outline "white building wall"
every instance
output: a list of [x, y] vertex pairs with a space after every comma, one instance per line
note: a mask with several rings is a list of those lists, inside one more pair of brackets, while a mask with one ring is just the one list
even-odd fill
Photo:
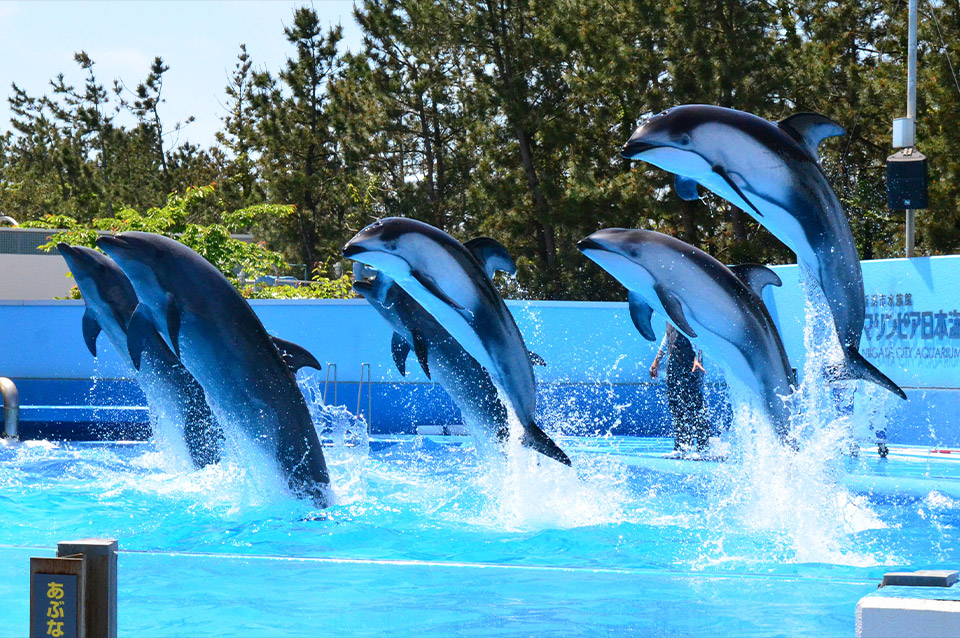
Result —
[[67, 276], [68, 270], [66, 263], [58, 254], [46, 255], [32, 255], [0, 254], [0, 300], [51, 300], [57, 297], [66, 297], [75, 283], [73, 278]]

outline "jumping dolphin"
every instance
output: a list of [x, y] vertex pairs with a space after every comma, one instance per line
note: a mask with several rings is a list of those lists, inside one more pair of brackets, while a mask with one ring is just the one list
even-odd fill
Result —
[[696, 199], [698, 183], [751, 215], [794, 252], [802, 268], [818, 282], [829, 307], [846, 362], [840, 378], [857, 378], [874, 382], [905, 399], [905, 393], [858, 352], [866, 313], [860, 260], [846, 216], [819, 163], [817, 147], [824, 138], [845, 134], [843, 128], [825, 116], [812, 113], [797, 113], [776, 124], [739, 110], [707, 105], [685, 105], [669, 109], [643, 123], [622, 148], [623, 157], [639, 159], [676, 174], [676, 190], [681, 199]]
[[[414, 351], [425, 373], [440, 384], [460, 408], [464, 423], [482, 454], [487, 456], [508, 438], [509, 432], [507, 411], [487, 371], [413, 298], [384, 274], [355, 263], [354, 268], [355, 278], [354, 289], [362, 296], [388, 321], [395, 331], [391, 345], [394, 361], [401, 374], [406, 375], [406, 360], [410, 351]], [[523, 440], [524, 444], [566, 465], [570, 465], [570, 459], [535, 423], [525, 423]]]
[[555, 446], [546, 446], [546, 440], [533, 440], [533, 434], [540, 431], [535, 422], [536, 386], [529, 353], [513, 318], [482, 265], [465, 246], [446, 233], [422, 222], [403, 218], [386, 218], [365, 228], [345, 245], [343, 256], [375, 268], [409, 294], [488, 374], [506, 407], [513, 411], [524, 431], [523, 443], [568, 465], [570, 460]]
[[98, 246], [108, 253], [128, 276], [141, 300], [128, 325], [128, 347], [135, 366], [140, 362], [145, 337], [155, 328], [203, 387], [219, 422], [239, 424], [256, 445], [274, 456], [292, 491], [299, 496], [309, 496], [320, 508], [329, 505], [329, 474], [314, 425], [292, 370], [304, 365], [319, 367], [314, 357], [296, 345], [271, 338], [247, 302], [217, 269], [191, 249], [170, 238], [142, 232], [128, 232], [98, 239]]
[[642, 335], [651, 342], [656, 338], [650, 320], [653, 311], [662, 315], [724, 368], [732, 380], [738, 381], [756, 396], [781, 439], [787, 434], [790, 413], [783, 399], [793, 392], [794, 378], [779, 334], [760, 296], [765, 285], [780, 285], [779, 277], [770, 269], [755, 265], [740, 267], [739, 275], [703, 251], [672, 237], [653, 231], [612, 228], [599, 231], [580, 241], [577, 247], [628, 289], [631, 318]]
[[[164, 416], [183, 429], [183, 435], [193, 462], [199, 468], [218, 461], [223, 434], [208, 406], [202, 387], [180, 362], [155, 331], [145, 336], [143, 354], [137, 379], [146, 396], [150, 410], [155, 419]], [[126, 327], [138, 303], [134, 288], [118, 266], [107, 256], [93, 249], [59, 243], [58, 250], [67, 263], [81, 292], [85, 307], [82, 323], [83, 338], [92, 355], [97, 356], [96, 340], [102, 330], [123, 359], [132, 366], [127, 349]]]

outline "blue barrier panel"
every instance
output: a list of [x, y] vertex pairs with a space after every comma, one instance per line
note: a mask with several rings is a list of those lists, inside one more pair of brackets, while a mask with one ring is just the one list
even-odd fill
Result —
[[[648, 370], [658, 344], [645, 341], [631, 324], [626, 302], [509, 301], [510, 307], [530, 349], [543, 357], [548, 366], [535, 368], [540, 390], [538, 418], [572, 433], [666, 434], [670, 427], [661, 380], [651, 381]], [[863, 262], [867, 315], [861, 352], [909, 393], [910, 401], [882, 398], [890, 420], [889, 436], [894, 442], [960, 446], [960, 289], [960, 256]], [[87, 406], [143, 406], [143, 397], [127, 368], [104, 337], [99, 340], [99, 357], [93, 360], [82, 341], [80, 326], [82, 301], [0, 302], [0, 375], [12, 377], [18, 385], [24, 412], [21, 426], [27, 433], [42, 431], [45, 435], [74, 422], [73, 435], [78, 436], [87, 420], [84, 412], [62, 412], [51, 421], [51, 412], [31, 411], [31, 407]], [[336, 363], [339, 380], [338, 403], [356, 410], [361, 363], [371, 364], [373, 427], [379, 432], [413, 432], [418, 425], [459, 422], [458, 410], [443, 391], [428, 380], [411, 356], [405, 378], [396, 371], [390, 353], [391, 330], [386, 322], [362, 300], [272, 300], [251, 302], [269, 332], [307, 347], [323, 364]], [[791, 363], [801, 369], [805, 353], [803, 344], [804, 304], [796, 265], [775, 268], [785, 283], [781, 289], [768, 288], [764, 297], [781, 332]], [[143, 411], [112, 412], [121, 425], [130, 423], [132, 436], [143, 436]], [[722, 375], [706, 353], [707, 382], [714, 390], [722, 384]], [[707, 393], [719, 424], [726, 418], [720, 391]], [[325, 373], [308, 373], [322, 387]], [[662, 336], [663, 322], [654, 320], [654, 329]]]

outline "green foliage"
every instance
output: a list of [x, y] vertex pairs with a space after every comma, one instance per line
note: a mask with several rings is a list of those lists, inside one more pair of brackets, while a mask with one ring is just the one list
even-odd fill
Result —
[[299, 282], [298, 286], [282, 285], [267, 286], [263, 285], [247, 285], [241, 286], [241, 292], [246, 298], [259, 299], [342, 299], [354, 296], [352, 288], [353, 280], [348, 274], [335, 279], [327, 278], [324, 274], [325, 268], [318, 266], [314, 270], [310, 282]]
[[160, 234], [177, 240], [194, 250], [217, 268], [243, 292], [254, 298], [338, 298], [351, 296], [349, 277], [330, 281], [317, 272], [313, 281], [305, 286], [282, 291], [271, 291], [269, 287], [251, 286], [244, 282], [283, 270], [286, 266], [281, 254], [270, 250], [261, 242], [244, 241], [231, 236], [252, 226], [285, 218], [292, 214], [292, 206], [261, 204], [221, 214], [221, 223], [202, 225], [188, 222], [191, 213], [217, 196], [213, 186], [188, 188], [184, 195], [170, 194], [166, 206], [150, 208], [144, 215], [130, 208], [119, 211], [115, 217], [94, 219], [85, 225], [68, 216], [49, 215], [38, 221], [27, 222], [22, 226], [59, 229], [42, 248], [49, 251], [61, 242], [94, 247], [100, 234], [139, 231]]

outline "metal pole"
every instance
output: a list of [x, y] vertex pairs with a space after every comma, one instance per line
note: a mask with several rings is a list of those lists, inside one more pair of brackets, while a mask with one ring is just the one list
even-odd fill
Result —
[[[918, 11], [918, 0], [909, 0], [908, 41], [907, 118], [911, 120], [915, 132], [916, 129], [916, 96], [917, 74], [917, 33]], [[915, 217], [916, 211], [909, 208], [906, 212], [905, 231], [905, 254], [907, 258], [915, 257]]]
[[19, 400], [18, 391], [14, 383], [11, 379], [4, 377], [0, 377], [0, 396], [2, 394], [4, 431], [3, 436], [9, 438], [15, 439], [19, 438]]

